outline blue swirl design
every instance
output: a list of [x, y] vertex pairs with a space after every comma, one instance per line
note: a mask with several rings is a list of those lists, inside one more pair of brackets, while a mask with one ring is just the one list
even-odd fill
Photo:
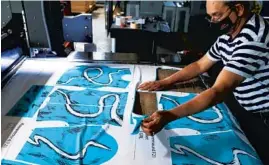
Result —
[[63, 121], [67, 122], [70, 126], [74, 125], [83, 124], [87, 124], [102, 125], [106, 123], [109, 123], [117, 126], [121, 126], [123, 121], [123, 116], [127, 99], [128, 94], [126, 92], [124, 93], [104, 92], [90, 89], [86, 89], [82, 91], [74, 91], [59, 89], [55, 90], [50, 96], [50, 101], [44, 108], [40, 109], [37, 119], [39, 121], [43, 121], [56, 120]]
[[[100, 98], [104, 97], [106, 95], [118, 95], [120, 100], [119, 105], [120, 106], [124, 106], [126, 105], [128, 93], [126, 92], [111, 92], [101, 91], [93, 89], [86, 89], [78, 91], [76, 91], [69, 89], [58, 89], [53, 92], [53, 93], [49, 95], [50, 99], [49, 104], [64, 104], [83, 105], [89, 105], [98, 106], [99, 104]], [[115, 97], [107, 97], [104, 102], [105, 106], [112, 106], [115, 101]]]
[[131, 75], [131, 72], [129, 68], [113, 68], [106, 66], [85, 66], [81, 65], [83, 66], [77, 66], [66, 71], [58, 81], [57, 84], [62, 85], [72, 86], [87, 87], [92, 88], [105, 87], [109, 87], [126, 88], [129, 84], [131, 82], [123, 80], [121, 77], [125, 75]]
[[[222, 106], [217, 105], [197, 114], [176, 120], [170, 123], [165, 126], [165, 129], [184, 128], [189, 128], [194, 129], [202, 133], [205, 133], [219, 131], [225, 131], [230, 130], [232, 129], [234, 124], [230, 120], [226, 109]], [[196, 96], [194, 95], [196, 94], [190, 94], [187, 96], [181, 97], [162, 94], [161, 98], [160, 99], [160, 103], [163, 107], [164, 110], [169, 110], [174, 108], [186, 102]]]
[[215, 134], [211, 134], [191, 136], [183, 137], [185, 136], [171, 137], [170, 140], [171, 154], [172, 164], [183, 165], [188, 164], [201, 165], [199, 164], [208, 165], [262, 165], [262, 162], [260, 161], [258, 156], [252, 148], [244, 142], [236, 135], [231, 131], [226, 132]]
[[28, 162], [31, 162], [44, 165], [57, 164], [95, 164], [101, 164], [109, 160], [117, 153], [118, 147], [116, 140], [111, 136], [106, 133], [100, 126], [79, 126], [75, 127], [49, 128], [35, 129], [17, 157], [16, 159]]

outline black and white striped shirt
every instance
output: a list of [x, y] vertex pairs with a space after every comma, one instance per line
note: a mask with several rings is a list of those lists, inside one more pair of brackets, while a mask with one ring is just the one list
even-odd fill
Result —
[[225, 70], [235, 73], [246, 78], [234, 91], [234, 94], [239, 103], [248, 111], [255, 112], [265, 112], [269, 111], [269, 26], [268, 22], [258, 15], [253, 14], [244, 26], [239, 34], [232, 40], [229, 35], [224, 35], [220, 36], [208, 52], [207, 55], [212, 61], [217, 61], [222, 60]]

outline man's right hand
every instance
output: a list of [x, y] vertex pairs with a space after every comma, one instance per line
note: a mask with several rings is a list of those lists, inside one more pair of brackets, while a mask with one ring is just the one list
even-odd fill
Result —
[[163, 81], [149, 81], [144, 83], [140, 85], [139, 85], [138, 89], [143, 90], [154, 91], [161, 90], [167, 86]]

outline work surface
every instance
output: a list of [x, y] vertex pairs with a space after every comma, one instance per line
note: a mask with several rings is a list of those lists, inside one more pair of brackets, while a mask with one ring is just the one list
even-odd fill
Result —
[[197, 164], [240, 164], [249, 165], [261, 163], [255, 151], [249, 143], [236, 121], [225, 104], [219, 104], [208, 109], [203, 112], [169, 123], [163, 130], [152, 137], [146, 135], [139, 129], [139, 124], [145, 116], [157, 110], [169, 110], [189, 100], [205, 89], [202, 79], [198, 77], [188, 82], [178, 84], [166, 91], [153, 92], [141, 91], [136, 90], [137, 85], [143, 82], [151, 80], [162, 79], [178, 70], [178, 68], [163, 67], [142, 65], [96, 64], [77, 63], [57, 60], [26, 60], [11, 80], [2, 90], [2, 129], [2, 164], [116, 164]]

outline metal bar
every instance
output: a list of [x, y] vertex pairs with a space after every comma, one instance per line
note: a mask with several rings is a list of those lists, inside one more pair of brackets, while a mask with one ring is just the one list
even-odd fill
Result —
[[30, 47], [29, 38], [28, 33], [26, 21], [24, 9], [22, 11], [22, 17], [23, 21], [24, 29], [26, 40], [27, 46], [29, 50]]
[[14, 64], [3, 73], [2, 72], [1, 79], [2, 77], [1, 84], [1, 89], [3, 89], [4, 88], [7, 83], [8, 85], [8, 83], [19, 68], [22, 64], [27, 58], [26, 56], [22, 56], [14, 62]]

